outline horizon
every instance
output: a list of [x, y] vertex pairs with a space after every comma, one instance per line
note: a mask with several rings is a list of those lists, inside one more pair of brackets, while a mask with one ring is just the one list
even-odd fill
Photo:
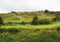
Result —
[[[12, 11], [4, 12], [0, 12], [0, 14], [6, 13], [17, 12], [34, 12], [43, 11], [47, 10], [51, 12], [54, 10], [50, 10], [46, 9], [45, 10], [41, 10], [33, 11]], [[60, 11], [56, 11], [56, 10], [53, 12], [60, 12]]]

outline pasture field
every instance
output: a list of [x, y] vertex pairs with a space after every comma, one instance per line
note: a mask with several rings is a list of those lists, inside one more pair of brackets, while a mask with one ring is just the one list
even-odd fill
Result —
[[[38, 18], [38, 20], [45, 19], [50, 20], [48, 21], [52, 21], [52, 19], [56, 16], [53, 14], [49, 14], [47, 15], [42, 12], [15, 12], [17, 13], [12, 13], [0, 14], [0, 15], [2, 18], [4, 23], [6, 23], [10, 22], [14, 23], [27, 22], [31, 22], [32, 21], [34, 16], [37, 16]], [[40, 29], [47, 28], [51, 28], [55, 27], [60, 26], [60, 24], [59, 26], [60, 22], [54, 22], [54, 23], [47, 25], [28, 25], [30, 24], [24, 25], [17, 24], [15, 25], [9, 25], [1, 26], [1, 28], [21, 28], [34, 29], [38, 29], [36, 28]]]
[[[43, 11], [40, 12], [39, 10], [38, 12], [13, 12], [13, 13], [2, 13], [2, 14], [0, 14], [0, 23], [3, 22], [2, 25], [0, 25], [0, 42], [60, 42], [60, 17], [58, 17], [59, 15], [57, 16], [57, 14], [53, 13], [52, 15], [51, 13], [45, 14]], [[33, 19], [34, 20], [33, 18], [36, 16], [37, 16], [38, 20], [37, 20], [38, 22], [37, 22], [39, 24], [33, 25], [31, 24]], [[27, 23], [27, 24], [24, 24], [24, 23]], [[1, 20], [3, 20], [3, 21], [1, 21]], [[40, 22], [42, 22], [41, 24]], [[36, 21], [33, 21], [36, 22]], [[60, 13], [59, 14], [60, 14]], [[57, 17], [56, 17], [57, 16]], [[1, 19], [2, 18], [2, 19]], [[42, 20], [42, 21], [41, 21]], [[21, 23], [22, 23], [22, 24]], [[40, 23], [40, 24], [39, 23]], [[48, 24], [49, 23], [49, 24]]]
[[[17, 16], [15, 13], [11, 13], [7, 14], [9, 13], [5, 14], [0, 14], [0, 15], [3, 19], [4, 23], [11, 22], [23, 22], [21, 21], [27, 22], [31, 22], [34, 16], [37, 16], [39, 20], [43, 19], [47, 19], [51, 21], [53, 17], [54, 19], [55, 15], [51, 14], [53, 15], [48, 15], [41, 13], [37, 12], [33, 12], [29, 13], [30, 12], [24, 13], [25, 12], [21, 13], [18, 13], [17, 11]], [[33, 13], [35, 14], [32, 14]]]

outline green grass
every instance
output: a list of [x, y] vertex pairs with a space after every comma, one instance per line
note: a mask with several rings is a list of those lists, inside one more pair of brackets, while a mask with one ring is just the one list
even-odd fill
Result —
[[[56, 31], [55, 29], [53, 30], [37, 30], [37, 32], [35, 28], [35, 30], [29, 29], [19, 29], [20, 32], [18, 32], [14, 34], [13, 35], [13, 31], [12, 33], [6, 32], [0, 33], [0, 42], [60, 42], [60, 32]], [[51, 31], [51, 32], [50, 33], [50, 31]]]
[[45, 25], [20, 25], [8, 26], [1, 26], [1, 28], [7, 28], [5, 29], [14, 28], [21, 28], [32, 29], [40, 29], [51, 28], [55, 28], [60, 26], [60, 22], [54, 22], [53, 24]]
[[[37, 16], [39, 20], [43, 19], [47, 19], [51, 21], [53, 21], [51, 20], [55, 17], [54, 13], [53, 15], [47, 15], [41, 12], [42, 13], [37, 12], [33, 12], [34, 13], [33, 15], [31, 11], [30, 13], [29, 11], [27, 14], [25, 12], [19, 13], [18, 11], [16, 16], [16, 14], [9, 13], [11, 14], [0, 14], [0, 15], [2, 18], [4, 22], [4, 23], [13, 22], [19, 23], [24, 21], [25, 22], [31, 22], [34, 16]], [[52, 28], [60, 26], [60, 22], [55, 22], [55, 23], [47, 25], [21, 25], [17, 24], [14, 26], [1, 26], [1, 28], [8, 28], [6, 29], [11, 28], [21, 28], [34, 29], [41, 29], [48, 28]], [[35, 13], [37, 15], [34, 15]], [[30, 14], [30, 15], [29, 16], [29, 14]]]
[[[19, 25], [17, 24], [13, 26], [13, 25], [9, 25], [8, 27], [6, 24], [5, 26], [0, 26], [1, 28], [3, 28], [3, 29], [7, 29], [7, 31], [6, 32], [0, 33], [0, 42], [60, 42], [60, 30], [58, 32], [57, 29], [56, 30], [55, 29], [51, 29], [51, 28], [55, 28], [60, 26], [60, 21], [53, 22], [52, 24], [49, 24], [49, 25], [29, 25], [27, 24], [27, 25]], [[32, 21], [32, 19], [34, 17], [34, 15], [27, 15], [30, 14], [29, 12], [28, 14], [25, 13], [18, 13], [18, 15], [12, 14], [11, 12], [10, 14], [2, 14], [2, 15], [0, 15], [0, 16], [2, 16], [4, 23], [7, 23], [7, 22], [19, 22], [20, 23], [21, 21], [24, 21], [24, 22], [31, 22]], [[53, 15], [53, 16], [51, 15], [51, 16], [50, 15], [44, 15], [45, 14], [39, 13], [39, 15], [36, 16], [39, 18], [39, 21], [40, 19], [48, 19], [48, 20], [52, 20], [52, 18], [54, 18], [55, 16]], [[19, 32], [16, 33], [16, 34], [13, 34], [13, 32], [12, 33], [7, 32], [9, 31], [9, 29], [11, 29], [11, 28], [15, 29], [15, 28], [19, 30]], [[37, 13], [34, 12], [36, 15]], [[21, 14], [24, 14], [24, 15], [21, 15]], [[39, 29], [41, 29], [40, 31]], [[23, 28], [21, 29], [21, 28]], [[25, 15], [26, 15], [26, 16]], [[18, 20], [17, 20], [18, 19]], [[46, 29], [47, 28], [47, 29]], [[5, 30], [4, 31], [5, 31]]]
[[[10, 13], [10, 14], [0, 14], [0, 16], [3, 18], [4, 23], [7, 23], [7, 22], [21, 22], [21, 21], [30, 22], [32, 21], [32, 19], [34, 16], [37, 16], [39, 18], [40, 21], [41, 19], [47, 19], [50, 20], [55, 17], [55, 15], [52, 15], [50, 16], [50, 15], [45, 15], [45, 14], [41, 13], [38, 14], [38, 12], [36, 13], [36, 15], [33, 14], [33, 15], [28, 12], [27, 14], [26, 13], [22, 13], [23, 15], [21, 15], [21, 13], [19, 13], [17, 15], [15, 14]], [[35, 12], [34, 12], [35, 13]], [[29, 14], [30, 14], [30, 15]], [[37, 14], [38, 14], [38, 15]]]

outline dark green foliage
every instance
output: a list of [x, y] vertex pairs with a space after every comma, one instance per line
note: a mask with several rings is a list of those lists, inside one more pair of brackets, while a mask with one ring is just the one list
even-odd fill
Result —
[[43, 12], [46, 14], [49, 12], [47, 9]]
[[11, 11], [11, 13], [17, 13], [15, 11]]
[[34, 17], [31, 23], [33, 25], [37, 25], [38, 24], [37, 19], [38, 21], [38, 17]]
[[50, 14], [54, 14], [56, 12], [52, 11], [50, 12], [48, 13]]
[[60, 15], [60, 11], [56, 11], [55, 13], [56, 15]]
[[0, 25], [3, 25], [4, 24], [2, 18], [0, 16]]
[[8, 22], [8, 24], [12, 25], [12, 22]]
[[60, 31], [60, 27], [57, 27], [57, 31]]
[[14, 39], [12, 37], [6, 36], [5, 35], [4, 42], [13, 42]]
[[36, 32], [40, 31], [40, 29], [35, 29], [34, 32]]
[[0, 33], [3, 33], [4, 31], [4, 29], [0, 29]]
[[8, 29], [6, 29], [0, 28], [0, 33], [3, 33], [8, 32]]
[[8, 32], [14, 34], [18, 33], [20, 31], [16, 29], [8, 29]]
[[60, 21], [60, 15], [57, 15], [54, 19], [53, 17], [53, 21]]
[[25, 25], [27, 23], [25, 22], [21, 22], [22, 25]]
[[[51, 32], [49, 32], [50, 29], [34, 29], [32, 30], [32, 29], [29, 30], [29, 29], [18, 29], [22, 31], [17, 33], [15, 32], [17, 29], [14, 29], [14, 30], [13, 29], [7, 29], [7, 32], [4, 32], [4, 33], [0, 34], [0, 42], [60, 42], [60, 32], [58, 32], [57, 31], [55, 32], [54, 30], [56, 29], [51, 30]], [[7, 33], [7, 32], [10, 32], [10, 33]], [[13, 30], [13, 32], [11, 32]], [[10, 30], [10, 31], [9, 30]], [[26, 32], [25, 32], [26, 31]], [[35, 32], [34, 31], [35, 31]], [[38, 32], [37, 32], [38, 31]], [[11, 34], [12, 33], [12, 34]], [[16, 34], [15, 33], [16, 33]]]
[[32, 22], [30, 23], [33, 25], [41, 25], [50, 24], [52, 22], [46, 19], [43, 19], [39, 21], [38, 22], [38, 18], [36, 17], [34, 17]]
[[18, 14], [14, 11], [12, 11], [10, 12], [17, 15]]
[[50, 21], [46, 19], [42, 19], [44, 20], [41, 20], [37, 23], [42, 25], [46, 24], [50, 24]]

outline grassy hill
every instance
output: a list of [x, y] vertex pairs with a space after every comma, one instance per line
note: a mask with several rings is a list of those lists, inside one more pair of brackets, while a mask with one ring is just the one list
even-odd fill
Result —
[[0, 16], [4, 19], [2, 20], [6, 23], [7, 22], [19, 22], [23, 21], [27, 22], [31, 22], [33, 17], [36, 16], [40, 19], [47, 19], [52, 20], [50, 19], [55, 17], [53, 14], [47, 15], [42, 12], [15, 12], [17, 13], [12, 13], [0, 14]]
[[[38, 18], [38, 20], [46, 19], [50, 21], [52, 21], [52, 19], [56, 17], [56, 14], [55, 13], [51, 13], [45, 14], [44, 11], [37, 11], [35, 12], [15, 12], [7, 13], [3, 14], [5, 13], [1, 14], [0, 15], [2, 18], [5, 24], [12, 23], [12, 27], [11, 25], [7, 26], [9, 25], [1, 26], [3, 28], [32, 28], [30, 29], [35, 28], [51, 28], [55, 27], [60, 26], [60, 24], [59, 26], [60, 22], [57, 21], [52, 23], [53, 24], [45, 25], [34, 25], [36, 26], [28, 24], [24, 25], [19, 24], [22, 22], [25, 22], [30, 23], [36, 15]], [[15, 25], [15, 23], [16, 23], [16, 24]]]
[[[48, 12], [48, 13], [44, 13], [44, 11], [36, 11], [36, 12], [11, 12], [11, 13], [2, 13], [2, 14], [0, 14], [0, 16], [2, 18], [4, 25], [0, 25], [0, 42], [60, 42], [60, 13], [59, 12]], [[37, 22], [39, 24], [33, 25], [31, 23], [34, 20], [34, 17], [37, 17], [38, 19]], [[1, 19], [0, 19], [0, 22], [1, 22]], [[36, 20], [34, 22], [36, 22]], [[26, 23], [24, 24], [24, 23]], [[47, 24], [47, 23], [49, 23]], [[23, 23], [22, 22], [23, 22]], [[21, 24], [22, 23], [22, 24]]]

